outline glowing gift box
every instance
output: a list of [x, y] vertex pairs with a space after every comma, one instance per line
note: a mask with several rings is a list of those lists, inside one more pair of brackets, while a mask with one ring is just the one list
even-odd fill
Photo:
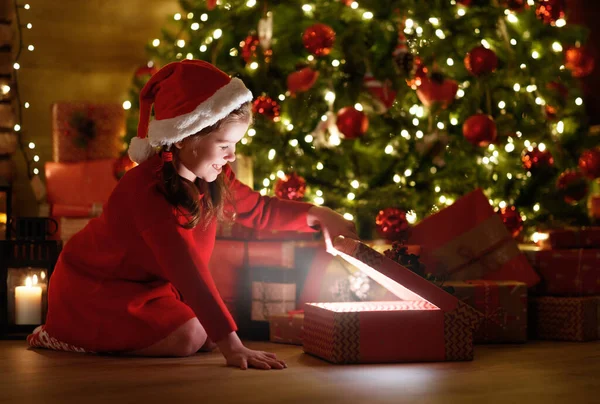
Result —
[[399, 301], [368, 302], [306, 303], [305, 308], [303, 348], [305, 352], [335, 363], [370, 363], [473, 360], [473, 332], [478, 327], [482, 314], [435, 285], [357, 240], [338, 237], [333, 244], [337, 254], [359, 268], [397, 297]]

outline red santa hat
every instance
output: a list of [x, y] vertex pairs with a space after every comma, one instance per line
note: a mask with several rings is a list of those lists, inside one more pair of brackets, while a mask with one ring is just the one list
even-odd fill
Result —
[[[240, 79], [231, 77], [211, 64], [200, 60], [184, 60], [166, 65], [151, 77], [140, 93], [140, 113], [137, 137], [133, 138], [129, 147], [129, 156], [135, 163], [140, 163], [156, 153], [155, 147], [173, 144], [216, 123], [247, 102], [252, 101], [252, 94]], [[155, 119], [149, 120], [153, 103]]]

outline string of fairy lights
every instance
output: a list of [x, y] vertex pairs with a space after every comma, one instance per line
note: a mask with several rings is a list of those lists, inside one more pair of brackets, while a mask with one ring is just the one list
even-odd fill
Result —
[[33, 27], [32, 23], [23, 21], [22, 11], [28, 11], [32, 8], [29, 3], [21, 4], [16, 0], [14, 2], [16, 23], [14, 25], [17, 32], [18, 42], [16, 45], [17, 50], [14, 58], [12, 80], [11, 85], [4, 84], [1, 91], [5, 94], [13, 93], [12, 98], [15, 102], [17, 106], [16, 111], [16, 122], [13, 129], [18, 135], [18, 141], [19, 147], [24, 156], [27, 167], [28, 177], [31, 179], [39, 174], [39, 169], [37, 165], [40, 161], [40, 156], [34, 152], [36, 145], [33, 141], [27, 142], [24, 139], [25, 132], [23, 129], [23, 108], [26, 109], [30, 108], [30, 103], [22, 100], [18, 84], [19, 82], [18, 77], [21, 67], [20, 63], [23, 49], [27, 49], [30, 53], [35, 50], [35, 46], [32, 44], [25, 45], [23, 37], [23, 29], [31, 30]]
[[[491, 170], [514, 153], [535, 150], [544, 151], [547, 146], [543, 143], [536, 144], [525, 139], [522, 131], [516, 131], [513, 136], [508, 136], [504, 146], [490, 144], [482, 157], [478, 158], [477, 163]], [[519, 14], [507, 8], [504, 13], [503, 24], [511, 24], [514, 33], [520, 31], [523, 39], [504, 37], [511, 47], [529, 46], [528, 53], [533, 60], [541, 60], [547, 52], [562, 53], [564, 47], [556, 40], [549, 49], [542, 47], [539, 43], [527, 40], [531, 36], [526, 27], [520, 26]], [[408, 111], [412, 117], [412, 127], [403, 128], [398, 135], [383, 148], [386, 155], [395, 155], [398, 141], [415, 139], [422, 140], [426, 136], [424, 131], [428, 124], [429, 110], [422, 105], [415, 104]], [[444, 41], [450, 33], [451, 21], [443, 21], [440, 17], [432, 16], [421, 22], [411, 18], [404, 20], [403, 32], [407, 35], [421, 39], [425, 32], [431, 31], [435, 33], [435, 37], [426, 39]], [[512, 87], [514, 92], [530, 97], [542, 109], [546, 103], [535, 82], [535, 77], [531, 77], [529, 82], [520, 82], [516, 79]], [[417, 185], [411, 178], [415, 167], [405, 167], [404, 171], [394, 173], [392, 179], [399, 187]], [[437, 211], [441, 207], [451, 205], [459, 195], [450, 195], [434, 183], [434, 191], [439, 194], [438, 203], [432, 206], [432, 211]], [[218, 27], [207, 35], [197, 50], [203, 54], [222, 37], [223, 31]], [[356, 199], [358, 190], [363, 190], [368, 186], [357, 179], [349, 179], [347, 197], [350, 204]], [[287, 175], [279, 169], [262, 180], [261, 194], [266, 195], [273, 181]], [[374, 18], [374, 13], [363, 8], [355, 1], [348, 6], [357, 13], [357, 18], [367, 21]], [[283, 115], [274, 120], [281, 132], [294, 131], [294, 124], [289, 117]], [[187, 18], [191, 30], [196, 31], [200, 30], [200, 23], [193, 21], [195, 16], [192, 12], [185, 14], [179, 13], [174, 14], [174, 20], [181, 21]], [[449, 114], [448, 122], [438, 121], [433, 123], [439, 131], [461, 124], [456, 114]], [[314, 189], [311, 194], [312, 202], [321, 206], [326, 202], [327, 196], [321, 189]], [[458, 3], [454, 0], [449, 2], [456, 7], [455, 20], [469, 16], [469, 8]], [[566, 132], [565, 123], [561, 120], [549, 124], [554, 138]], [[310, 144], [315, 141], [314, 134], [306, 134], [299, 138], [289, 140], [289, 146], [296, 148], [302, 141]], [[188, 52], [184, 55], [185, 39], [177, 39], [175, 45], [183, 50], [176, 55], [177, 59], [194, 59], [194, 53]], [[333, 88], [329, 88], [322, 94], [331, 112], [336, 98]], [[525, 181], [532, 175], [530, 171], [516, 173], [506, 172], [507, 180], [515, 179]], [[457, 98], [465, 97], [472, 82], [466, 81], [458, 84]], [[330, 147], [340, 146], [342, 140], [337, 133], [330, 133], [328, 140]], [[503, 99], [496, 104], [501, 114], [506, 114], [511, 106]], [[300, 6], [307, 17], [312, 17], [316, 7], [310, 4]], [[249, 74], [261, 67], [259, 58], [246, 65]], [[509, 205], [512, 201], [490, 199], [490, 204], [501, 208]], [[242, 140], [241, 144], [248, 144], [257, 133], [253, 127]], [[481, 37], [480, 42], [483, 47], [494, 50], [493, 41]], [[558, 28], [566, 27], [567, 22], [561, 17], [550, 24]], [[278, 154], [274, 148], [266, 151], [268, 160], [274, 160]], [[407, 220], [411, 223], [417, 222], [417, 216], [414, 211], [408, 211]], [[344, 60], [332, 59], [331, 66], [337, 68], [345, 64]], [[313, 168], [318, 171], [322, 170], [326, 167], [322, 161], [317, 161]], [[456, 61], [449, 57], [444, 61], [449, 68], [456, 65]], [[287, 92], [275, 97], [283, 103], [291, 93]], [[230, 48], [229, 56], [237, 57], [239, 52], [238, 48]], [[583, 106], [583, 101], [580, 96], [572, 100], [576, 106]], [[256, 0], [248, 0], [245, 5], [251, 9], [257, 5]], [[209, 13], [204, 13], [199, 16], [201, 23], [209, 20]], [[152, 45], [158, 48], [162, 43], [160, 39], [153, 39]], [[362, 111], [363, 107], [359, 102], [353, 106], [357, 111]], [[435, 176], [438, 169], [432, 165], [429, 172]], [[534, 213], [541, 209], [540, 202], [533, 206]], [[349, 211], [343, 215], [349, 220], [353, 220], [353, 216]], [[474, 35], [482, 36], [480, 28], [474, 28]], [[500, 178], [497, 173], [492, 173], [492, 179], [497, 182]], [[520, 63], [520, 69], [524, 70], [528, 69], [527, 63]], [[306, 57], [309, 62], [314, 61], [315, 56], [311, 54]], [[535, 6], [535, 0], [527, 0], [528, 6]], [[325, 122], [330, 118], [325, 112], [321, 119]], [[527, 220], [526, 214], [521, 212], [522, 219]], [[224, 4], [222, 8], [231, 9], [230, 5]], [[561, 65], [559, 70], [564, 70], [565, 66]], [[243, 40], [239, 47], [244, 46]]]

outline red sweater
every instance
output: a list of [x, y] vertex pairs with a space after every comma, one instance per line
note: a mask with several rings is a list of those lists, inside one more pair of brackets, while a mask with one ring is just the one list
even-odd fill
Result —
[[[65, 245], [51, 278], [49, 290], [49, 308], [46, 324], [47, 333], [64, 342], [92, 351], [125, 351], [141, 349], [157, 342], [171, 333], [186, 321], [196, 316], [212, 340], [217, 341], [237, 329], [216, 288], [207, 265], [214, 247], [216, 226], [214, 221], [206, 228], [200, 225], [188, 230], [178, 225], [178, 220], [173, 208], [157, 190], [157, 185], [160, 180], [161, 157], [155, 156], [129, 172], [120, 180], [99, 218], [92, 219], [88, 225]], [[222, 173], [229, 179], [235, 202], [236, 221], [250, 227], [261, 229], [313, 231], [307, 224], [307, 211], [313, 205], [263, 196], [238, 181], [227, 165]]]

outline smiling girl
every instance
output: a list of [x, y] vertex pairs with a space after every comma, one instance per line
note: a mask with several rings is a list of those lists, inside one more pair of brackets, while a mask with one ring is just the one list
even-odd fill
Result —
[[[216, 342], [228, 365], [242, 368], [281, 369], [286, 365], [273, 354], [245, 348], [236, 333], [237, 327], [219, 294], [207, 266], [214, 246], [217, 220], [232, 219], [242, 224], [260, 229], [310, 231], [319, 225], [327, 241], [338, 235], [356, 238], [354, 226], [340, 215], [329, 209], [308, 204], [263, 196], [238, 181], [228, 164], [235, 160], [236, 144], [241, 140], [251, 123], [251, 94], [240, 79], [230, 77], [209, 63], [193, 60], [169, 63], [153, 76], [140, 93], [140, 119], [137, 137], [133, 139], [129, 149], [130, 157], [139, 164], [121, 179], [99, 217], [91, 220], [83, 230], [71, 238], [61, 253], [49, 285], [49, 307], [46, 324], [37, 328], [27, 339], [31, 346], [62, 350], [147, 356], [190, 356], [201, 350], [211, 350]], [[153, 104], [155, 120], [149, 120]]]

